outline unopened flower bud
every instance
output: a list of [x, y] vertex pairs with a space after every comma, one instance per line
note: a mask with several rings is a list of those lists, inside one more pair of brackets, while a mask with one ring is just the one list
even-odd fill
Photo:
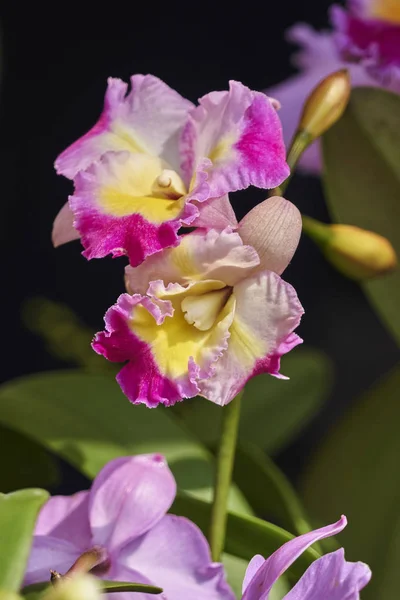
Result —
[[98, 579], [90, 575], [83, 575], [79, 574], [72, 577], [62, 578], [57, 581], [57, 585], [49, 587], [48, 591], [43, 596], [43, 600], [102, 600], [101, 589]]
[[321, 136], [325, 132], [340, 119], [346, 108], [350, 97], [351, 87], [351, 82], [349, 72], [345, 69], [333, 73], [322, 80], [314, 89], [309, 96], [305, 103], [298, 128], [297, 130], [307, 132], [313, 140]]
[[280, 196], [269, 198], [252, 209], [240, 222], [238, 231], [244, 243], [254, 247], [260, 258], [260, 269], [265, 269], [281, 274], [290, 262], [298, 245], [301, 233], [302, 224], [300, 211], [292, 203]]
[[397, 257], [394, 249], [389, 241], [385, 237], [370, 231], [365, 230], [355, 226], [337, 224], [327, 225], [308, 217], [303, 217], [303, 231], [316, 242], [329, 262], [339, 271], [349, 278], [360, 281], [376, 277], [391, 271], [397, 266]]

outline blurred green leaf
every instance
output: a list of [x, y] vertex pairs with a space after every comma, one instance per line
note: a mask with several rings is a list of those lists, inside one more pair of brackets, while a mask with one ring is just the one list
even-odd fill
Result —
[[[279, 380], [269, 375], [260, 375], [247, 382], [242, 401], [241, 416], [239, 436], [241, 440], [250, 442], [264, 449], [269, 453], [276, 452], [291, 441], [306, 424], [315, 416], [328, 393], [332, 379], [331, 366], [327, 357], [320, 352], [306, 348], [297, 349], [283, 358], [281, 372], [291, 378], [288, 382]], [[218, 443], [222, 415], [221, 408], [210, 402], [205, 402], [203, 398], [197, 398], [177, 405], [172, 409], [184, 422], [187, 427], [206, 445], [212, 448]]]
[[47, 488], [59, 482], [58, 471], [54, 458], [40, 445], [17, 432], [0, 425], [0, 430], [1, 448], [3, 459], [0, 463], [0, 492], [7, 493], [18, 489], [35, 486]]
[[361, 560], [369, 564], [373, 572], [372, 581], [363, 592], [363, 599], [388, 598], [397, 598], [400, 587], [400, 509], [400, 472], [399, 467], [400, 445], [399, 427], [400, 419], [400, 365], [356, 403], [341, 422], [335, 427], [315, 454], [304, 478], [303, 487], [306, 506], [324, 524], [331, 522], [344, 512], [350, 523], [339, 537], [340, 543], [345, 547], [348, 560]]
[[[129, 592], [140, 592], [148, 594], [160, 594], [163, 590], [155, 586], [126, 582], [111, 581], [99, 579], [98, 580], [102, 588], [102, 593]], [[48, 582], [41, 582], [24, 587], [21, 592], [22, 596], [25, 600], [37, 600], [42, 597], [42, 594], [49, 590], [52, 584]]]
[[[263, 520], [252, 516], [234, 513], [230, 512], [228, 516], [225, 552], [248, 561], [256, 554], [268, 557], [280, 546], [294, 537], [288, 532], [281, 528]], [[184, 516], [195, 522], [206, 535], [208, 534], [211, 511], [210, 503], [179, 492], [170, 510], [174, 514]], [[314, 549], [309, 547], [292, 566], [289, 571], [294, 577], [300, 577], [304, 571], [320, 554]]]
[[307, 521], [303, 507], [293, 488], [283, 473], [262, 450], [248, 443], [241, 443], [237, 449], [234, 468], [234, 481], [242, 491], [256, 514], [263, 517], [273, 518], [279, 521], [284, 528], [298, 535], [311, 531], [312, 528]]
[[[374, 231], [388, 238], [400, 257], [400, 96], [380, 89], [370, 88], [358, 88], [353, 91], [347, 111], [341, 120], [325, 134], [323, 141], [325, 170], [325, 185], [328, 202], [335, 220]], [[396, 272], [368, 282], [362, 286], [385, 324], [400, 345], [400, 269]]]
[[[170, 410], [163, 407], [152, 410], [145, 407], [132, 405], [122, 393], [117, 383], [108, 376], [67, 371], [65, 372], [40, 374], [26, 377], [7, 383], [0, 388], [0, 422], [30, 437], [64, 458], [89, 477], [94, 477], [107, 461], [122, 455], [159, 452], [165, 455], [181, 489], [206, 499], [211, 499], [213, 478], [213, 460], [207, 451], [168, 414]], [[237, 489], [231, 488], [230, 506], [238, 511], [251, 512], [249, 505]]]
[[28, 489], [6, 494], [0, 494], [0, 588], [5, 591], [18, 592], [22, 582], [31, 545], [35, 522], [40, 508], [48, 498], [48, 492], [38, 489]]

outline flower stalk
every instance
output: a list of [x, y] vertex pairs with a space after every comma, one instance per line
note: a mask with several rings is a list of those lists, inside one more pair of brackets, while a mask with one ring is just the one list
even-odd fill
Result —
[[224, 548], [226, 530], [228, 506], [228, 499], [233, 469], [237, 441], [242, 393], [239, 393], [230, 403], [223, 408], [223, 415], [222, 428], [217, 459], [213, 501], [211, 517], [210, 535], [209, 537], [212, 559], [215, 562], [219, 562]]

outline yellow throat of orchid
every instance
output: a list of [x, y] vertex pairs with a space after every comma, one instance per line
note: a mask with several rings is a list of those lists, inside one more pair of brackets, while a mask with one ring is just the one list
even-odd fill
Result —
[[400, 24], [400, 0], [372, 0], [370, 12], [370, 16], [377, 19], [382, 20], [396, 24]]
[[187, 191], [186, 187], [179, 174], [169, 168], [160, 158], [142, 154], [131, 155], [130, 160], [113, 165], [113, 171], [101, 184], [99, 192], [99, 202], [105, 213], [118, 217], [124, 217], [138, 212], [145, 218], [154, 223], [161, 223], [178, 217], [182, 209]]

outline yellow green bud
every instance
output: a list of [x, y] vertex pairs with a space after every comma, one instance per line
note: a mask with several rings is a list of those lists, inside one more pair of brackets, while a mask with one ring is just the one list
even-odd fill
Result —
[[365, 230], [355, 226], [337, 224], [327, 225], [308, 217], [303, 217], [303, 231], [317, 243], [326, 258], [336, 269], [349, 278], [359, 281], [370, 279], [387, 273], [395, 269], [397, 265], [397, 257], [394, 248], [386, 238], [373, 232]]

